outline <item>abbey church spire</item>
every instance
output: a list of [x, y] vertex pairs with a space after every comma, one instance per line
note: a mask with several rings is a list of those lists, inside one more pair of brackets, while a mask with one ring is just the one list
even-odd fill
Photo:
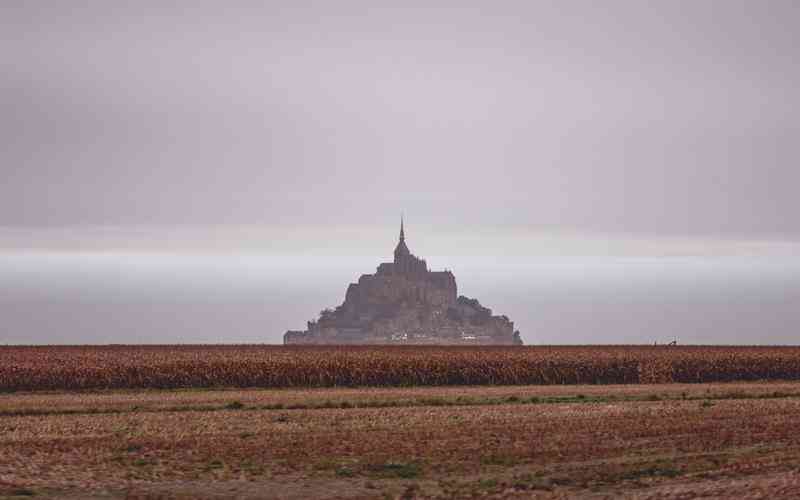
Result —
[[401, 213], [401, 225], [399, 239], [394, 251], [394, 256], [395, 272], [406, 272], [409, 268], [409, 259], [415, 259], [411, 254], [405, 242], [404, 223], [403, 215]]

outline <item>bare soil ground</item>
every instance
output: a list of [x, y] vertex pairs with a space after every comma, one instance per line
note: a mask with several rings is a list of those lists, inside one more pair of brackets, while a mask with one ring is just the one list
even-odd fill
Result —
[[478, 496], [498, 498], [800, 498], [800, 382], [638, 385], [613, 386], [435, 387], [426, 388], [136, 391], [0, 394], [0, 496], [51, 498], [113, 498], [117, 497], [188, 498], [460, 498]]

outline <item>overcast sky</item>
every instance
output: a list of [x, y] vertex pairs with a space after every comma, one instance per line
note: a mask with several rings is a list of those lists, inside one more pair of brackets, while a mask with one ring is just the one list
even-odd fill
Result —
[[800, 307], [800, 167], [800, 2], [727, 0], [451, 2], [301, 1], [5, 1], [0, 7], [0, 343], [167, 342], [280, 342], [283, 331], [302, 327], [320, 309], [340, 304], [347, 285], [391, 256], [403, 210], [409, 246], [435, 269], [453, 269], [461, 292], [512, 318], [528, 343], [649, 343], [674, 339], [689, 343], [795, 343]]
[[334, 240], [341, 227], [385, 227], [392, 236], [400, 210], [425, 230], [480, 231], [507, 227], [514, 231], [558, 231], [640, 238], [682, 238], [786, 241], [799, 238], [800, 82], [800, 3], [792, 1], [455, 2], [451, 3], [347, 1], [327, 2], [120, 2], [105, 0], [94, 2], [3, 1], [0, 7], [0, 224], [5, 230], [98, 227], [257, 226], [319, 229], [321, 238]]

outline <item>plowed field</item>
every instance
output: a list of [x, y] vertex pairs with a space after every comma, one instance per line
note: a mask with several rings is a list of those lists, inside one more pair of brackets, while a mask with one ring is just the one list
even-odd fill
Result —
[[91, 497], [381, 498], [412, 497], [461, 498], [470, 496], [564, 498], [574, 497], [625, 498], [763, 497], [788, 498], [800, 496], [800, 382], [761, 382], [755, 383], [469, 387], [105, 391], [78, 393], [8, 393], [0, 395], [0, 494], [82, 498]]

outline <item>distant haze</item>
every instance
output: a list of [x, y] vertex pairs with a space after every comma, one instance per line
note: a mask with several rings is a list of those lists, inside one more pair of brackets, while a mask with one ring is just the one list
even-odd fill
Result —
[[321, 309], [340, 303], [347, 284], [391, 255], [401, 210], [407, 217], [410, 248], [436, 269], [453, 268], [462, 291], [517, 322], [527, 342], [645, 342], [677, 337], [691, 343], [796, 343], [800, 294], [800, 196], [799, 3], [791, 1], [430, 2], [200, 2], [2, 2], [0, 14], [0, 342], [276, 342], [287, 328], [300, 328]]
[[[0, 256], [0, 311], [3, 323], [0, 343], [125, 343], [256, 342], [279, 343], [285, 329], [302, 327], [322, 309], [342, 303], [347, 284], [364, 272], [373, 272], [378, 259], [297, 257], [70, 253]], [[445, 262], [458, 278], [459, 292], [479, 299], [498, 314], [505, 314], [515, 321], [526, 343], [663, 343], [676, 339], [682, 343], [750, 344], [796, 344], [800, 312], [800, 259], [788, 258], [734, 257], [612, 257], [462, 258], [434, 256], [428, 260], [433, 266]]]

